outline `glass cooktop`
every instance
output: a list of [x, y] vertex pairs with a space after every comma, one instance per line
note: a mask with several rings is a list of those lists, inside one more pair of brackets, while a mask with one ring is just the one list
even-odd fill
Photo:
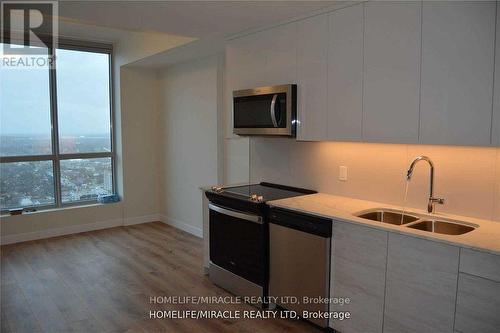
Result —
[[253, 195], [261, 196], [263, 197], [262, 201], [267, 201], [280, 199], [310, 194], [317, 192], [309, 190], [287, 187], [285, 186], [267, 183], [260, 183], [262, 184], [257, 184], [238, 186], [234, 187], [224, 188], [222, 193], [229, 194], [240, 197], [249, 198]]

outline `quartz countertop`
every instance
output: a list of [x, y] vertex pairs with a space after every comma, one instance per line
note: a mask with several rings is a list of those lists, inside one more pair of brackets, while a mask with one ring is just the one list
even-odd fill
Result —
[[[282, 208], [332, 219], [338, 221], [360, 224], [369, 227], [435, 241], [495, 254], [500, 256], [500, 222], [460, 216], [450, 214], [438, 213], [432, 214], [433, 219], [455, 220], [469, 224], [473, 224], [478, 226], [475, 230], [461, 235], [450, 235], [440, 234], [409, 228], [404, 226], [394, 225], [360, 218], [354, 215], [359, 212], [371, 209], [383, 208], [403, 210], [403, 207], [393, 205], [338, 196], [321, 193], [313, 194], [271, 201], [267, 202], [271, 206]], [[411, 208], [407, 208], [404, 213], [409, 214], [430, 215], [425, 211]]]

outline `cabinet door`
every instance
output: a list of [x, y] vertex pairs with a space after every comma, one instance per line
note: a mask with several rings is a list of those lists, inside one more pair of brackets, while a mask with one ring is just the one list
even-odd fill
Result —
[[328, 140], [355, 141], [361, 140], [362, 134], [362, 92], [363, 70], [363, 5], [361, 4], [335, 11], [329, 15], [328, 78]]
[[496, 44], [495, 57], [495, 71], [494, 86], [493, 115], [492, 138], [492, 145], [496, 146], [500, 146], [500, 21], [500, 6], [497, 2], [497, 9], [496, 16], [497, 20], [496, 25], [496, 39], [495, 46]]
[[422, 32], [423, 37], [422, 52], [422, 77], [420, 135], [420, 142], [428, 144], [490, 145], [491, 137], [492, 98], [494, 58], [495, 18], [495, 2], [478, 2], [446, 1], [442, 2], [424, 1]]
[[455, 323], [455, 329], [460, 332], [467, 333], [481, 332], [486, 333], [493, 333], [498, 332], [500, 325], [500, 318], [498, 314], [500, 307], [500, 283], [490, 280], [478, 277], [460, 273], [458, 284], [457, 303]]
[[464, 248], [462, 248], [460, 254], [460, 272], [491, 280], [500, 283], [500, 255], [482, 252]]
[[452, 332], [453, 330], [459, 261], [459, 249], [453, 246], [402, 235], [390, 233], [388, 245], [387, 273], [384, 323], [384, 332]]
[[247, 89], [263, 85], [264, 83], [262, 76], [266, 66], [266, 58], [260, 47], [261, 42], [259, 36], [254, 34], [230, 41], [228, 43], [226, 47], [226, 79], [228, 96], [232, 99], [232, 92], [235, 90]]
[[230, 41], [226, 50], [226, 55], [231, 76], [232, 89], [241, 89], [254, 88], [258, 86], [264, 86], [296, 83], [296, 77], [297, 27], [297, 23], [291, 23], [263, 31]]
[[330, 322], [330, 327], [343, 333], [358, 332], [382, 332], [386, 264], [387, 242], [387, 232], [348, 223], [335, 222], [333, 226], [332, 251], [332, 268], [331, 297], [350, 297], [351, 303], [347, 305], [331, 305], [330, 311], [350, 311], [352, 317], [348, 320]]
[[418, 141], [420, 72], [421, 28], [421, 2], [367, 2], [365, 6], [364, 49], [363, 133], [363, 140], [374, 142], [414, 143]]
[[320, 15], [315, 17], [298, 22], [297, 31], [298, 31], [297, 46], [297, 69], [298, 117], [299, 121], [297, 139], [309, 141], [323, 140], [327, 140], [327, 63], [328, 15]]
[[258, 46], [262, 51], [262, 55], [265, 59], [265, 67], [259, 71], [262, 75], [262, 85], [266, 86], [271, 85], [278, 85], [296, 83], [297, 77], [297, 23], [291, 23], [257, 33], [256, 37], [259, 41]]

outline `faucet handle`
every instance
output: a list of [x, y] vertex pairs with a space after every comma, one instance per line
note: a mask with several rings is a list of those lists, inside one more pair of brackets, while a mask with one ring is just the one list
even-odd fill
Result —
[[445, 204], [445, 199], [443, 198], [432, 198], [432, 201], [435, 203], [441, 204], [441, 205]]
[[443, 198], [438, 198], [430, 197], [428, 203], [428, 212], [430, 213], [434, 213], [435, 211], [435, 205], [436, 203], [441, 204], [441, 205], [445, 203], [445, 199]]

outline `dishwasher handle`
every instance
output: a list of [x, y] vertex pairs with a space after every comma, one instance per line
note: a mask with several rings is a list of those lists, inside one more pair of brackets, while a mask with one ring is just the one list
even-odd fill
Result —
[[319, 236], [326, 238], [331, 238], [332, 234], [332, 220], [307, 214], [299, 213], [284, 209], [272, 207], [269, 212], [269, 223], [272, 223], [300, 231]]

